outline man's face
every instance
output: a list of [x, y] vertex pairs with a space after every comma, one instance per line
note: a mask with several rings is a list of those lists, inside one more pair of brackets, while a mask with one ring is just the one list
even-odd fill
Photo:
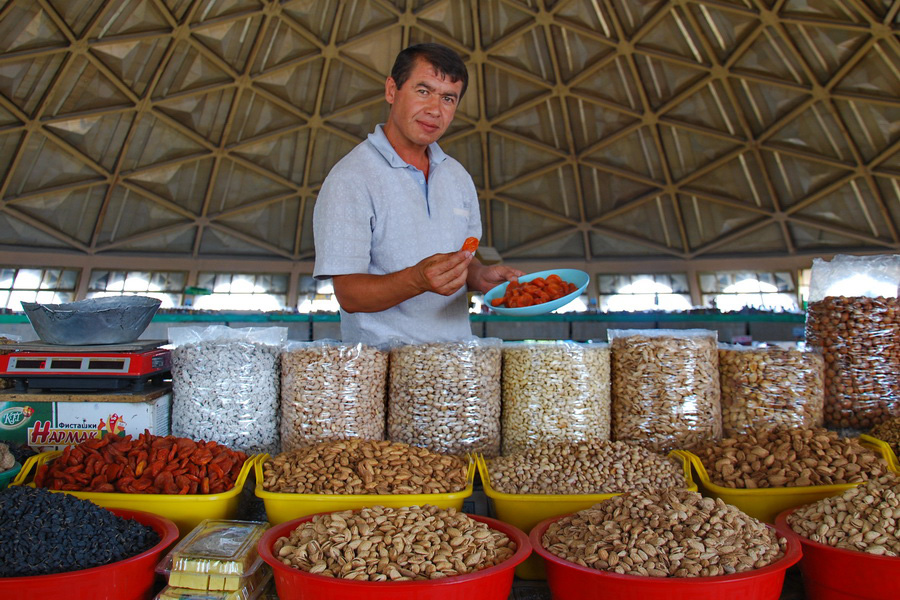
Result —
[[392, 78], [387, 78], [385, 96], [391, 107], [388, 122], [398, 135], [402, 144], [408, 146], [423, 147], [438, 140], [452, 121], [459, 101], [462, 88], [462, 81], [453, 82], [447, 77], [438, 73], [434, 66], [419, 58], [415, 63], [410, 76], [399, 89]]

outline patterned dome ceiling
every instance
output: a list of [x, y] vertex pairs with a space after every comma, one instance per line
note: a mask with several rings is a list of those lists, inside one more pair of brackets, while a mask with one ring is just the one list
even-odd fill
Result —
[[396, 53], [411, 42], [438, 41], [456, 48], [467, 60], [472, 84], [441, 146], [470, 169], [481, 198], [486, 241], [509, 260], [691, 259], [726, 256], [799, 255], [851, 250], [890, 252], [900, 251], [900, 2], [884, 0], [505, 0], [488, 1], [350, 0], [10, 0], [0, 3], [0, 238], [3, 247], [95, 256], [242, 257], [296, 263], [313, 259], [311, 217], [317, 190], [331, 166], [387, 115], [382, 86]]

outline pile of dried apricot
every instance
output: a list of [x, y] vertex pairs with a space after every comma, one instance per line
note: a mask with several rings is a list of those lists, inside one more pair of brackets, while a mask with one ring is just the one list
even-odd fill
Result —
[[502, 306], [509, 308], [517, 308], [541, 304], [560, 298], [577, 290], [575, 284], [564, 281], [555, 273], [546, 278], [538, 277], [526, 283], [521, 283], [517, 280], [510, 281], [503, 297], [492, 299], [490, 304], [495, 307]]

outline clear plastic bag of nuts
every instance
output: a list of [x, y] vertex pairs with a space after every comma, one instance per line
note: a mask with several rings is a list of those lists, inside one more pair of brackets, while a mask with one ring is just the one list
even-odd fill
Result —
[[824, 418], [824, 391], [823, 387], [824, 361], [820, 354], [796, 347], [766, 346], [745, 346], [720, 344], [718, 349], [723, 429], [726, 436], [764, 428], [787, 427], [822, 427]]
[[806, 325], [806, 341], [813, 348], [822, 353], [825, 361], [825, 426], [862, 430], [874, 426], [891, 417], [900, 416], [900, 300], [897, 296], [900, 279], [900, 255], [856, 257], [838, 255], [830, 262], [819, 259], [813, 261]]
[[504, 455], [521, 451], [533, 446], [551, 442], [607, 441], [610, 436], [610, 352], [607, 344], [585, 344], [566, 341], [528, 343], [505, 343], [502, 348], [502, 430], [503, 434], [502, 451]]
[[388, 401], [388, 439], [427, 448], [433, 451], [448, 454], [480, 452], [489, 457], [497, 456], [500, 450], [501, 374], [501, 340], [491, 338], [475, 338], [467, 341], [397, 346], [391, 349]]
[[300, 342], [289, 344], [281, 356], [281, 439], [283, 452], [320, 442], [353, 438], [383, 440], [385, 431], [386, 389], [389, 352], [363, 344], [345, 344], [331, 339], [312, 342]]
[[722, 438], [722, 424], [716, 331], [696, 329], [661, 330], [609, 330], [612, 382], [612, 421], [613, 439], [617, 441], [635, 441], [656, 452], [665, 452], [675, 449], [689, 449], [705, 442]]

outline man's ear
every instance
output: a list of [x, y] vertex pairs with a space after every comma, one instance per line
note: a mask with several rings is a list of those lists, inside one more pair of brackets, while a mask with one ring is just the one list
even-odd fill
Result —
[[392, 77], [387, 77], [385, 84], [385, 98], [388, 103], [393, 105], [393, 103], [397, 89], [395, 82]]

